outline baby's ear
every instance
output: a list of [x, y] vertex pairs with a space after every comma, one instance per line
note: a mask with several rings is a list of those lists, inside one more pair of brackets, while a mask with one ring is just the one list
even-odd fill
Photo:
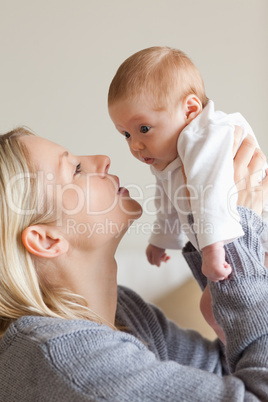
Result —
[[202, 103], [198, 97], [194, 94], [189, 94], [184, 100], [184, 108], [186, 120], [186, 123], [189, 124], [194, 118], [198, 116], [198, 115], [202, 110]]
[[26, 249], [32, 254], [40, 257], [49, 258], [54, 258], [63, 254], [68, 251], [69, 245], [67, 241], [56, 229], [49, 226], [43, 225], [33, 225], [25, 229], [22, 234], [22, 241]]

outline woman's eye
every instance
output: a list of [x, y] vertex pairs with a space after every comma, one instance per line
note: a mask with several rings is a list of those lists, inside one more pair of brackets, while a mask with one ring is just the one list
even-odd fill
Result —
[[123, 134], [127, 140], [128, 139], [130, 138], [130, 134], [128, 132], [124, 131]]
[[77, 163], [75, 170], [74, 175], [81, 173], [81, 163], [79, 163], [78, 165]]
[[148, 126], [141, 126], [140, 128], [140, 132], [143, 133], [147, 133], [150, 129], [152, 127]]

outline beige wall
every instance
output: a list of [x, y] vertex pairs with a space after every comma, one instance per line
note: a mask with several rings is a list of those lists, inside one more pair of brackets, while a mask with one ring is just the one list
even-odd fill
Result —
[[[203, 74], [208, 96], [214, 100], [217, 108], [227, 112], [238, 111], [244, 114], [254, 129], [263, 149], [268, 153], [267, 119], [268, 81], [267, 77], [268, 65], [268, 26], [267, 22], [268, 8], [267, 0], [103, 0], [0, 0], [0, 131], [4, 132], [18, 125], [27, 125], [39, 134], [62, 144], [76, 153], [105, 153], [112, 157], [112, 171], [120, 176], [122, 184], [140, 185], [145, 199], [151, 198], [153, 194], [147, 186], [154, 182], [147, 167], [134, 160], [130, 155], [124, 140], [116, 133], [107, 113], [106, 102], [108, 86], [119, 64], [129, 55], [142, 48], [155, 45], [166, 45], [181, 48], [192, 58]], [[133, 229], [123, 242], [122, 249], [143, 251], [147, 236], [140, 227]], [[152, 222], [152, 216], [145, 214], [140, 223]], [[137, 189], [131, 193], [138, 196]], [[152, 202], [147, 206], [152, 211]]]

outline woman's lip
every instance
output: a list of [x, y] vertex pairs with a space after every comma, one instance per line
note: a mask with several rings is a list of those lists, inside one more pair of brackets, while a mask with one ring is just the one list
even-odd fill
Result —
[[117, 192], [117, 194], [128, 194], [129, 196], [129, 192], [128, 189], [124, 187], [120, 187], [120, 182], [118, 176], [114, 176], [113, 175], [112, 180], [115, 180], [116, 185], [118, 189]]
[[120, 187], [118, 191], [118, 194], [122, 195], [123, 194], [128, 194], [129, 196], [129, 192], [128, 189], [124, 187]]

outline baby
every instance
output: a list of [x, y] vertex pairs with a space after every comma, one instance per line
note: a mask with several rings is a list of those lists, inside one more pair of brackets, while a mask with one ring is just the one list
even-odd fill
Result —
[[156, 190], [155, 203], [157, 211], [156, 228], [151, 235], [146, 252], [149, 262], [158, 266], [169, 258], [165, 252], [167, 248], [180, 248], [184, 245], [183, 232], [187, 235], [192, 244], [202, 252], [202, 272], [209, 280], [218, 281], [227, 278], [231, 272], [231, 267], [225, 260], [224, 244], [230, 242], [244, 234], [240, 224], [237, 209], [237, 198], [233, 172], [233, 159], [234, 125], [241, 126], [245, 135], [250, 134], [255, 138], [253, 131], [245, 119], [238, 113], [228, 115], [222, 112], [215, 111], [213, 102], [207, 98], [202, 78], [197, 68], [182, 51], [165, 47], [152, 47], [136, 53], [123, 62], [112, 81], [109, 89], [108, 102], [109, 113], [118, 131], [125, 137], [133, 156], [150, 166], [156, 178]]

